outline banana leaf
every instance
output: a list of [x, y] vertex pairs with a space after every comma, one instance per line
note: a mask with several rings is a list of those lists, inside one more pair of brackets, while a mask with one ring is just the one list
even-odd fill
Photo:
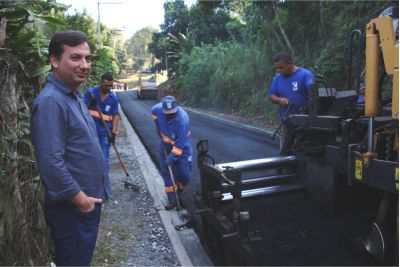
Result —
[[47, 66], [42, 66], [33, 70], [30, 74], [31, 77], [35, 77], [49, 72], [51, 69], [50, 65], [45, 65]]

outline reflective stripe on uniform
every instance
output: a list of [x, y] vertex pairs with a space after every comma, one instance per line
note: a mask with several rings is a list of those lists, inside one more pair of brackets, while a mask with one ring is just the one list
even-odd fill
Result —
[[[99, 112], [95, 110], [89, 110], [90, 114], [94, 117], [102, 119], [105, 121], [112, 121], [112, 116], [106, 115], [102, 113], [98, 114], [100, 113]], [[99, 115], [101, 114], [101, 116]]]
[[175, 192], [175, 191], [173, 186], [166, 186], [165, 189], [166, 193], [168, 193]]
[[172, 149], [172, 153], [178, 156], [182, 156], [183, 152], [183, 150], [178, 148], [174, 146]]

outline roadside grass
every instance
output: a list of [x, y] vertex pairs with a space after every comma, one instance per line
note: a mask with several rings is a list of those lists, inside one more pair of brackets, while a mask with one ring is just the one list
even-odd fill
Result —
[[102, 215], [101, 222], [103, 222], [99, 230], [99, 232], [95, 250], [92, 261], [92, 266], [104, 266], [117, 265], [122, 262], [127, 260], [128, 255], [123, 251], [119, 248], [118, 242], [114, 242], [113, 240], [117, 239], [121, 241], [126, 241], [129, 237], [129, 232], [126, 226], [119, 222], [108, 219], [111, 215], [107, 214], [107, 209], [103, 209]]

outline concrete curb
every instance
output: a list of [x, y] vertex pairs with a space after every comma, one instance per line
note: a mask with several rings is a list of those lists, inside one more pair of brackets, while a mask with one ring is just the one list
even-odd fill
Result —
[[193, 265], [189, 256], [179, 237], [179, 236], [172, 223], [171, 213], [164, 210], [164, 205], [167, 201], [166, 193], [163, 191], [164, 185], [163, 180], [158, 171], [140, 140], [131, 126], [125, 115], [120, 105], [119, 107], [121, 120], [125, 127], [127, 132], [128, 138], [137, 157], [138, 162], [145, 179], [147, 187], [153, 199], [168, 235], [181, 266], [193, 266]]

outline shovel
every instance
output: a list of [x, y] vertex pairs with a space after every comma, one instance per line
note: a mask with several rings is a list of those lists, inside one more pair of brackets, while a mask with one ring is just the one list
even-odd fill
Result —
[[[180, 231], [186, 228], [190, 228], [192, 227], [192, 223], [189, 219], [188, 221], [188, 216], [187, 211], [184, 215], [183, 213], [184, 213], [182, 209], [179, 197], [177, 190], [175, 179], [173, 174], [171, 166], [168, 164], [168, 169], [173, 186], [174, 191], [177, 203], [177, 210], [179, 218], [178, 220], [173, 215], [172, 218], [172, 222], [176, 230]], [[168, 155], [166, 150], [164, 146], [163, 148], [164, 154], [165, 155], [165, 159], [168, 159]]]
[[[140, 188], [137, 184], [136, 186], [133, 181], [130, 177], [125, 165], [122, 160], [118, 150], [114, 142], [112, 145], [116, 154], [120, 164], [122, 168], [125, 173], [126, 177], [124, 183], [124, 187], [131, 190], [135, 192], [137, 192], [141, 189]], [[98, 104], [97, 103], [96, 107], [104, 127], [106, 129], [108, 137], [111, 139], [111, 134], [109, 129], [106, 124], [106, 123], [103, 118], [101, 111]], [[96, 98], [93, 92], [91, 92], [92, 98], [95, 99], [97, 99]]]

